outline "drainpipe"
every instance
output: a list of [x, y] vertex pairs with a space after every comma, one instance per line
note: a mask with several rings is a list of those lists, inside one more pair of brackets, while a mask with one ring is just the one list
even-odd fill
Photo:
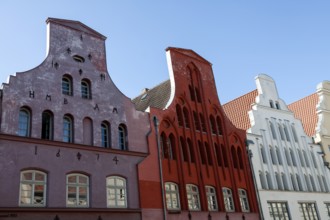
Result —
[[162, 162], [161, 151], [160, 147], [159, 132], [158, 130], [159, 122], [156, 116], [154, 116], [153, 119], [156, 135], [157, 148], [158, 152], [159, 170], [160, 176], [161, 188], [162, 194], [163, 212], [163, 220], [166, 220], [167, 218], [167, 213], [166, 206], [164, 184], [163, 179]]
[[249, 148], [250, 143], [251, 144], [253, 144], [255, 143], [251, 140], [246, 139], [246, 144], [248, 156], [248, 160], [252, 171], [252, 175], [253, 181], [255, 187], [259, 210], [260, 218], [263, 220], [264, 218], [262, 209], [261, 202], [259, 195], [259, 190], [256, 182], [256, 178], [253, 165], [252, 159], [251, 159], [253, 155]]

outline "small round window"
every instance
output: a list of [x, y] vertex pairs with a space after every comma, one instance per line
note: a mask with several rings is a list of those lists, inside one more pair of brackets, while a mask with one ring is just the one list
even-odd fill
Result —
[[83, 63], [85, 62], [85, 59], [82, 57], [78, 55], [74, 55], [73, 58], [76, 62]]

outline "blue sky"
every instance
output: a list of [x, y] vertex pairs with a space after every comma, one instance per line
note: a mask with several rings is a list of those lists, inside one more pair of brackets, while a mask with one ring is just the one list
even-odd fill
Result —
[[266, 73], [275, 79], [281, 97], [288, 104], [315, 92], [317, 84], [324, 80], [330, 80], [330, 1], [326, 0], [311, 1], [303, 0], [226, 0], [201, 1], [168, 0], [164, 1], [150, 0], [115, 0], [102, 1], [70, 0], [44, 1], [32, 0], [27, 1], [9, 0], [0, 0], [0, 25], [1, 29], [0, 40], [0, 82], [6, 82], [8, 76], [18, 72], [26, 71], [40, 64], [46, 56], [46, 18], [51, 17], [78, 20], [106, 36], [107, 63], [110, 76], [121, 91], [130, 98], [137, 96], [143, 88], [150, 88], [169, 78], [165, 53], [165, 49], [170, 46], [192, 49], [213, 64], [213, 70], [221, 103], [225, 103], [256, 88], [254, 78], [258, 73]]

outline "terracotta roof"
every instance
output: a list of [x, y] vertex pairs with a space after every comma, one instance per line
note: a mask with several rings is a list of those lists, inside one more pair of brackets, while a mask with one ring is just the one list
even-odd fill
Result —
[[161, 109], [164, 109], [169, 100], [171, 92], [171, 87], [170, 80], [168, 80], [163, 82], [157, 86], [151, 89], [145, 91], [140, 95], [132, 100], [132, 101], [135, 105], [136, 109], [141, 111], [145, 111], [149, 106]]
[[312, 136], [315, 135], [315, 129], [317, 124], [318, 118], [316, 110], [316, 106], [318, 102], [318, 97], [317, 93], [312, 94], [289, 105], [288, 104], [288, 108], [294, 113], [295, 118], [300, 119], [303, 125], [305, 132], [308, 136]]
[[252, 91], [227, 103], [223, 105], [223, 108], [227, 116], [236, 127], [241, 129], [246, 130], [251, 127], [250, 120], [249, 121], [248, 111], [251, 110], [251, 106], [255, 101], [255, 99], [258, 95], [257, 89]]
[[167, 50], [165, 51], [173, 50], [171, 51], [175, 51], [179, 53], [184, 54], [184, 55], [197, 60], [201, 62], [208, 63], [206, 64], [212, 65], [209, 61], [204, 58], [194, 51], [190, 49], [187, 49], [175, 47], [169, 47], [165, 49]]

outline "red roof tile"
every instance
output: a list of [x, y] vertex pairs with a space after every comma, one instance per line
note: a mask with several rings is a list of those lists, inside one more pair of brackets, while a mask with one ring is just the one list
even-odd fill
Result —
[[236, 127], [241, 129], [246, 130], [251, 127], [250, 121], [249, 118], [248, 113], [251, 109], [251, 105], [255, 102], [255, 98], [256, 98], [258, 94], [257, 90], [254, 90], [250, 92], [227, 103], [223, 105], [223, 108], [227, 116]]
[[295, 118], [300, 119], [303, 125], [305, 132], [308, 136], [312, 136], [315, 135], [315, 130], [317, 123], [318, 119], [316, 110], [316, 106], [318, 102], [318, 97], [317, 93], [314, 93], [297, 101], [287, 106], [294, 114]]

